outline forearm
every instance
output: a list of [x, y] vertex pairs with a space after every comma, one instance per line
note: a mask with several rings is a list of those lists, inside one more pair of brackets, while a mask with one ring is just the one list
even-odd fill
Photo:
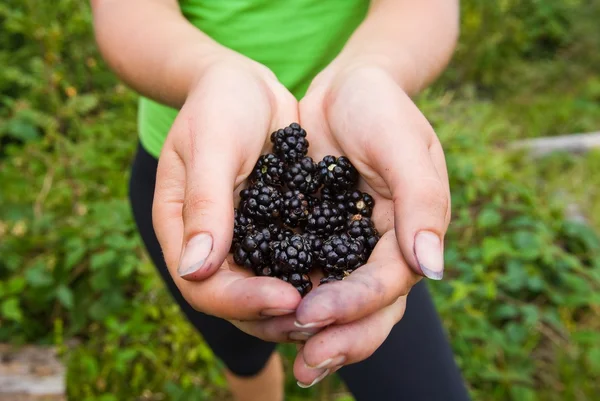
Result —
[[414, 94], [428, 85], [443, 71], [452, 56], [458, 36], [459, 28], [459, 0], [373, 0], [367, 17], [351, 37], [336, 62], [348, 65], [375, 64], [388, 71], [407, 93]]
[[143, 95], [174, 107], [180, 107], [184, 102], [190, 88], [198, 78], [204, 68], [216, 57], [227, 50], [189, 23], [182, 15], [176, 0], [91, 0], [96, 38], [100, 50], [107, 63], [124, 82]]

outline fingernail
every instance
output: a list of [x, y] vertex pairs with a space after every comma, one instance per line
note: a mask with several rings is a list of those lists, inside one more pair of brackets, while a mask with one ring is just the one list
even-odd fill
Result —
[[308, 328], [321, 327], [325, 326], [334, 322], [334, 319], [329, 319], [321, 321], [320, 321], [303, 324], [297, 321], [294, 322], [294, 325], [299, 328]]
[[213, 242], [212, 236], [208, 233], [202, 233], [190, 239], [183, 250], [178, 269], [178, 274], [182, 277], [188, 275], [197, 271], [203, 267], [206, 260], [212, 250]]
[[307, 388], [311, 387], [316, 384], [323, 380], [330, 372], [330, 370], [328, 369], [326, 369], [316, 378], [309, 384], [305, 384], [298, 381], [297, 380], [297, 385], [301, 388]]
[[316, 333], [304, 332], [290, 332], [288, 337], [292, 340], [297, 341], [306, 341]]
[[414, 252], [418, 263], [424, 275], [433, 280], [442, 280], [444, 269], [444, 263], [441, 242], [439, 236], [429, 231], [420, 231], [415, 238]]
[[346, 357], [342, 355], [332, 358], [330, 358], [326, 360], [315, 366], [305, 365], [309, 368], [314, 369], [321, 369], [326, 368], [330, 369], [338, 366], [343, 364], [345, 362], [346, 358]]
[[282, 316], [291, 314], [295, 312], [295, 310], [291, 309], [266, 309], [261, 312], [261, 315], [271, 317]]

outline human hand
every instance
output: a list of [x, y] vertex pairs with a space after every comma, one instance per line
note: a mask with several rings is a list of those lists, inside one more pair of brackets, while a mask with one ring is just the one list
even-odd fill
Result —
[[[254, 277], [250, 272], [235, 265], [228, 253], [232, 241], [234, 197], [268, 142], [268, 133], [297, 120], [297, 102], [270, 71], [248, 59], [227, 56], [205, 69], [192, 88], [169, 133], [160, 156], [157, 174], [153, 213], [153, 222], [170, 274], [187, 302], [199, 311], [229, 320], [248, 333], [269, 341], [285, 342], [290, 340], [288, 332], [296, 330], [292, 313], [300, 301], [299, 293], [290, 285], [278, 279], [266, 277]], [[284, 317], [267, 319], [266, 317], [280, 315]]]
[[413, 285], [424, 275], [433, 279], [441, 279], [443, 274], [443, 238], [450, 220], [450, 202], [448, 178], [442, 148], [431, 126], [407, 95], [385, 71], [376, 67], [363, 66], [340, 71], [326, 70], [317, 78], [300, 104], [301, 123], [310, 134], [311, 149], [316, 160], [327, 154], [345, 155], [351, 160], [362, 176], [360, 188], [374, 196], [376, 204], [372, 219], [382, 235], [368, 262], [342, 281], [318, 286], [303, 299], [295, 313], [299, 327], [323, 330], [310, 338], [300, 350], [294, 365], [294, 371], [300, 385], [312, 384], [344, 365], [361, 361], [375, 352], [404, 313], [407, 295]]

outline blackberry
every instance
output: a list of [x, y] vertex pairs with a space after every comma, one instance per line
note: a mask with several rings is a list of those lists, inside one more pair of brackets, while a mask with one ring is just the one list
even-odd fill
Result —
[[359, 176], [358, 172], [349, 159], [344, 156], [340, 156], [339, 158], [330, 155], [324, 157], [322, 161], [318, 164], [319, 171], [323, 185], [334, 192], [338, 192], [354, 187], [358, 181]]
[[362, 241], [366, 248], [369, 256], [372, 251], [379, 240], [380, 236], [370, 218], [357, 214], [352, 217], [348, 224], [347, 234], [351, 237], [356, 239]]
[[[295, 234], [295, 232], [287, 228], [279, 227], [278, 226], [278, 231], [276, 232], [275, 239], [277, 241], [281, 241], [289, 238]], [[273, 226], [274, 225], [269, 225], [269, 227]]]
[[251, 174], [250, 178], [252, 182], [261, 181], [268, 185], [280, 187], [283, 184], [281, 179], [284, 172], [284, 164], [282, 160], [274, 154], [270, 153], [265, 155], [260, 156]]
[[308, 217], [307, 223], [305, 227], [306, 232], [318, 235], [323, 238], [325, 238], [343, 229], [346, 221], [343, 213], [334, 205], [327, 201], [322, 201], [313, 208], [313, 210]]
[[320, 176], [316, 164], [311, 157], [306, 156], [295, 162], [289, 164], [285, 170], [283, 176], [283, 180], [284, 182], [290, 190], [298, 190], [307, 194], [312, 194], [318, 191], [321, 184]]
[[251, 231], [255, 229], [255, 226], [252, 218], [246, 216], [242, 213], [236, 208], [234, 210], [234, 225], [232, 246], [238, 243]]
[[318, 262], [323, 268], [325, 274], [331, 276], [340, 277], [353, 271], [365, 263], [365, 246], [362, 242], [345, 234], [334, 235], [324, 242], [319, 257]]
[[361, 215], [365, 217], [371, 217], [373, 212], [375, 201], [372, 196], [367, 193], [356, 190], [349, 192], [347, 203], [349, 213]]
[[295, 273], [290, 273], [281, 275], [280, 277], [283, 281], [288, 282], [294, 286], [302, 296], [306, 295], [313, 287], [310, 278], [307, 274], [302, 274], [293, 272]]
[[306, 138], [306, 131], [297, 123], [292, 123], [287, 127], [277, 130], [271, 134], [271, 141], [273, 144], [274, 153], [287, 162], [293, 162], [299, 160], [307, 154], [309, 143]]
[[241, 208], [242, 213], [256, 221], [265, 223], [275, 221], [280, 215], [282, 203], [282, 196], [280, 190], [261, 182], [257, 182], [250, 187], [241, 191]]
[[290, 237], [273, 243], [272, 248], [273, 252], [272, 257], [273, 268], [277, 271], [287, 274], [292, 273], [308, 274], [313, 265], [314, 260], [310, 242], [305, 239], [301, 234], [295, 234]]
[[303, 226], [306, 222], [310, 213], [310, 210], [313, 205], [315, 200], [309, 196], [297, 190], [293, 191], [288, 191], [284, 193], [281, 214], [284, 224], [290, 227], [296, 227]]
[[321, 250], [324, 241], [322, 238], [315, 234], [309, 233], [304, 233], [303, 235], [306, 240], [311, 244], [311, 248], [313, 252], [313, 256], [315, 260], [317, 259]]
[[347, 213], [347, 194], [349, 191], [336, 192], [329, 188], [323, 187], [320, 193], [322, 200], [327, 201], [334, 205], [341, 212], [345, 214]]
[[329, 188], [323, 188], [321, 192], [321, 197], [323, 200], [327, 200], [333, 203], [341, 210], [352, 216], [353, 215], [359, 214], [365, 217], [371, 217], [375, 203], [373, 197], [367, 193], [357, 190], [345, 190], [337, 193]]
[[235, 263], [239, 265], [253, 270], [256, 275], [263, 276], [275, 276], [278, 272], [270, 266], [271, 248], [271, 242], [275, 240], [280, 231], [274, 224], [269, 227], [254, 230], [246, 235], [236, 246], [233, 255]]

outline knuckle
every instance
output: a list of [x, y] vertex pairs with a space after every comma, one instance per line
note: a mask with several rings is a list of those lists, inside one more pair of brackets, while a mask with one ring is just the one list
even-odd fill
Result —
[[185, 199], [183, 203], [182, 212], [183, 218], [185, 219], [191, 216], [192, 214], [197, 215], [202, 215], [206, 213], [204, 211], [214, 206], [215, 204], [215, 200], [209, 198], [202, 193], [194, 192], [187, 194]]
[[415, 188], [413, 196], [425, 209], [430, 210], [437, 215], [446, 216], [450, 203], [450, 197], [448, 191], [439, 179], [425, 179]]

